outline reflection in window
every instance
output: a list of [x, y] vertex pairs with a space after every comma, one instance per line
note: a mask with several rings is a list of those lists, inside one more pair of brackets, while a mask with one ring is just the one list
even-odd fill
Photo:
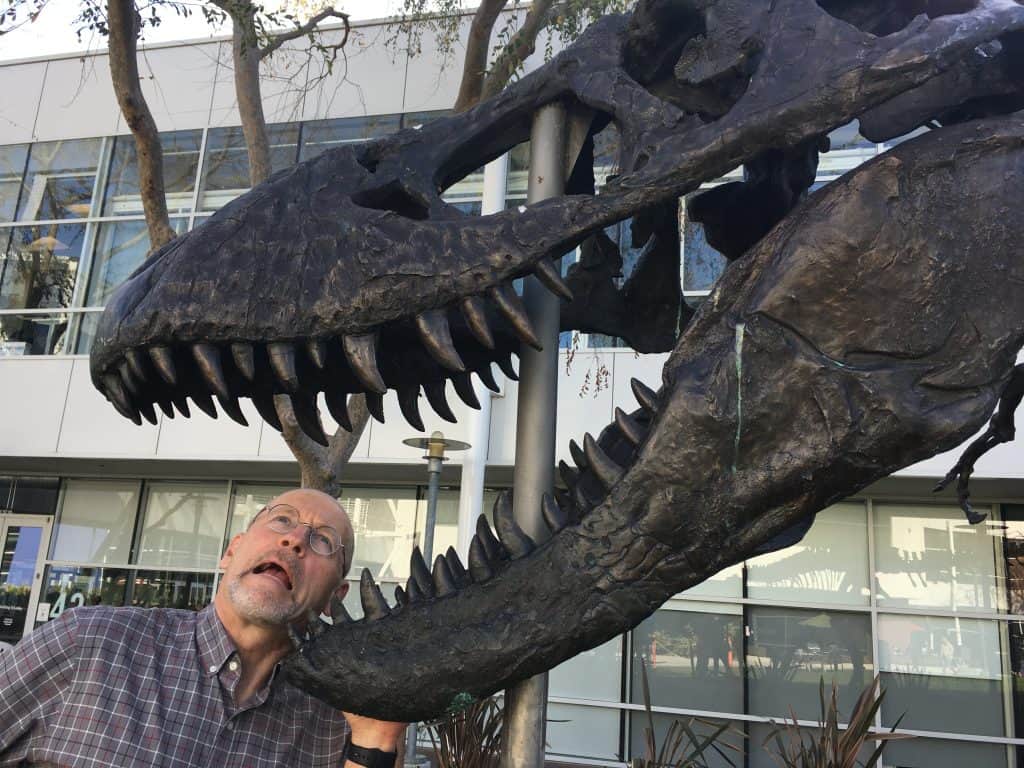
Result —
[[164, 571], [140, 571], [134, 573], [128, 603], [133, 606], [149, 608], [153, 607], [183, 609], [196, 611], [202, 609], [212, 601], [214, 577], [212, 573], [196, 573]]
[[[745, 742], [744, 724], [740, 722], [732, 722], [727, 730], [722, 733], [716, 742], [717, 748], [709, 748], [701, 755], [700, 762], [694, 764], [710, 768], [736, 768], [745, 764], [743, 756], [747, 749]], [[659, 748], [664, 742], [673, 722], [680, 721], [686, 724], [697, 738], [703, 740], [710, 736], [721, 727], [724, 721], [702, 717], [697, 719], [682, 715], [653, 714], [655, 743]], [[646, 712], [634, 711], [629, 713], [631, 723], [630, 758], [643, 758], [645, 754], [645, 729], [649, 729], [649, 719]], [[684, 745], [692, 745], [692, 741], [683, 735]], [[650, 759], [653, 766], [657, 764], [656, 757]]]
[[50, 560], [87, 563], [125, 564], [129, 562], [133, 529], [138, 508], [140, 485], [138, 481], [100, 480], [82, 480], [70, 479], [66, 481], [60, 516]]
[[727, 259], [707, 242], [703, 224], [694, 221], [684, 213], [680, 216], [683, 265], [683, 291], [705, 291], [711, 289], [721, 275], [728, 263]]
[[58, 478], [30, 477], [22, 477], [17, 479], [10, 508], [14, 514], [51, 515], [55, 513], [59, 492], [60, 482]]
[[622, 637], [617, 637], [599, 646], [582, 652], [551, 670], [549, 674], [549, 695], [583, 699], [616, 702], [620, 701], [622, 684]]
[[838, 687], [840, 711], [846, 717], [863, 689], [872, 679], [870, 620], [868, 615], [825, 611], [759, 607], [750, 607], [748, 617], [750, 632], [747, 649], [750, 713], [780, 718], [789, 716], [791, 708], [799, 718], [814, 719], [820, 715], [819, 683], [823, 679], [827, 689], [834, 680]]
[[619, 760], [620, 741], [619, 736], [621, 715], [617, 710], [550, 702], [547, 707], [545, 737], [547, 744], [546, 752], [603, 760]]
[[818, 165], [818, 175], [837, 176], [860, 165], [873, 157], [877, 154], [877, 146], [861, 135], [859, 131], [859, 122], [854, 121], [832, 131], [829, 135], [830, 148], [828, 152], [820, 154]]
[[11, 230], [11, 238], [0, 260], [0, 309], [29, 308], [60, 308], [70, 306], [85, 232], [84, 224], [49, 224], [20, 227]]
[[[208, 134], [206, 154], [204, 158], [201, 209], [207, 211], [216, 210], [240, 195], [250, 188], [249, 162], [246, 144], [241, 127], [212, 128]], [[299, 124], [289, 123], [268, 126], [268, 138], [270, 149], [272, 169], [278, 171], [295, 164], [297, 159]]]
[[302, 144], [299, 160], [303, 161], [317, 156], [330, 149], [343, 144], [364, 141], [393, 133], [399, 129], [401, 120], [400, 115], [376, 115], [372, 116], [341, 118], [315, 121], [304, 123], [302, 127]]
[[14, 643], [22, 637], [28, 616], [28, 609], [37, 560], [39, 556], [43, 530], [41, 526], [25, 525], [8, 525], [4, 537], [0, 541], [0, 642]]
[[29, 144], [0, 146], [0, 222], [9, 222], [14, 221], [17, 204], [28, 153]]
[[375, 577], [403, 580], [409, 577], [409, 562], [414, 542], [418, 504], [415, 488], [398, 488], [382, 489], [351, 487], [345, 489], [339, 499], [352, 520], [356, 543], [356, 552], [352, 567], [352, 573], [359, 573], [362, 568], [368, 568]]
[[[145, 260], [151, 246], [146, 221], [134, 220], [121, 222], [108, 222], [100, 224], [85, 303], [86, 306], [103, 306], [117, 287], [125, 281]], [[177, 234], [183, 233], [187, 226], [187, 218], [171, 218], [170, 223]]]
[[41, 600], [50, 604], [49, 619], [55, 619], [65, 611], [76, 607], [92, 605], [123, 605], [131, 576], [131, 571], [120, 569], [51, 565], [46, 570]]
[[713, 575], [702, 582], [684, 591], [681, 595], [688, 597], [724, 597], [739, 598], [743, 597], [743, 564], [741, 563], [729, 567]]
[[[164, 184], [168, 213], [187, 213], [191, 210], [201, 142], [201, 130], [167, 132], [159, 134], [163, 158]], [[115, 139], [103, 208], [103, 216], [141, 214], [143, 209], [138, 171], [136, 144], [133, 136], [120, 136]]]
[[1006, 768], [1020, 765], [1016, 756], [1021, 747], [924, 738], [894, 740], [888, 743], [883, 754], [884, 765], [902, 768], [964, 768], [968, 765], [972, 768]]
[[139, 540], [138, 564], [162, 567], [216, 568], [220, 558], [227, 513], [226, 486], [220, 483], [154, 483], [149, 485], [145, 513]]
[[869, 605], [867, 528], [865, 505], [848, 503], [836, 505], [820, 512], [802, 540], [793, 546], [748, 560], [748, 597], [767, 600], [859, 605]]
[[83, 218], [89, 216], [101, 143], [101, 139], [96, 138], [35, 143], [31, 146], [28, 163], [21, 192], [18, 217], [19, 221]]
[[942, 617], [881, 615], [878, 619], [879, 662], [881, 683], [887, 694], [882, 707], [883, 725], [891, 726], [902, 716], [901, 727], [927, 730], [997, 736], [1005, 735], [1004, 723], [999, 625], [994, 621]]
[[708, 604], [706, 612], [666, 610], [658, 611], [633, 630], [632, 656], [631, 702], [643, 703], [642, 669], [645, 664], [650, 688], [652, 706], [680, 706], [680, 702], [700, 702], [699, 708], [720, 712], [743, 712], [743, 681], [742, 677], [743, 623], [738, 607], [727, 613], [733, 607]]
[[[874, 508], [874, 530], [877, 602], [884, 607], [930, 607], [946, 609], [969, 608], [976, 610], [996, 611], [999, 603], [995, 559], [999, 529], [986, 524], [974, 526], [967, 523], [958, 507], [886, 504], [876, 504]], [[988, 509], [979, 507], [979, 512], [988, 513]]]

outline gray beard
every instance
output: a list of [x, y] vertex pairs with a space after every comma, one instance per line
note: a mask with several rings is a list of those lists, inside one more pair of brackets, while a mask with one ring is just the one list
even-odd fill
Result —
[[271, 626], [286, 626], [296, 618], [294, 604], [278, 600], [271, 600], [261, 599], [259, 595], [241, 583], [241, 577], [237, 577], [226, 584], [228, 597], [239, 614], [250, 621]]

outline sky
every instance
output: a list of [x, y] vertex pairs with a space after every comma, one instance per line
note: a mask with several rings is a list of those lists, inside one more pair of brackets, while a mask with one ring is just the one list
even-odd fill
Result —
[[[81, 0], [50, 0], [35, 22], [27, 23], [0, 37], [0, 61], [49, 56], [66, 53], [102, 50], [105, 46], [105, 40], [87, 32], [79, 42], [71, 21], [77, 14]], [[228, 30], [212, 30], [198, 10], [198, 2], [195, 13], [185, 20], [172, 13], [163, 15], [161, 25], [156, 28], [146, 27], [143, 44], [205, 38], [226, 34]], [[395, 12], [400, 5], [399, 0], [342, 0], [337, 7], [349, 13], [352, 20], [380, 18]]]

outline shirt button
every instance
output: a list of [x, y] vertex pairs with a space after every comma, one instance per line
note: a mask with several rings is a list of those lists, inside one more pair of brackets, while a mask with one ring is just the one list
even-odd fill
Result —
[[237, 661], [235, 660], [231, 660], [228, 665], [229, 670], [233, 672], [238, 670], [239, 665]]
[[229, 731], [233, 731], [234, 725], [232, 721], [228, 721], [225, 725], [225, 729]]
[[217, 665], [210, 665], [209, 670], [210, 673], [216, 673], [218, 669]]

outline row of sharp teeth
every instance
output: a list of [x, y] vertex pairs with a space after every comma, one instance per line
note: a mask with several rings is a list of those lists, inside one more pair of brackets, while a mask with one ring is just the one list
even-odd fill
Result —
[[[180, 381], [171, 347], [156, 345], [145, 349], [128, 349], [116, 370], [102, 376], [102, 389], [119, 413], [140, 425], [143, 418], [156, 425], [157, 419], [153, 404], [140, 396], [150, 379], [148, 361], [165, 384], [174, 389]], [[214, 419], [218, 415], [212, 399], [216, 397], [227, 416], [247, 426], [236, 396], [230, 391], [224, 372], [222, 357], [228, 350], [235, 368], [250, 383], [256, 379], [255, 350], [250, 342], [233, 342], [224, 350], [214, 344], [199, 342], [191, 345], [191, 354], [209, 392], [188, 392], [196, 406]], [[414, 323], [427, 352], [450, 373], [457, 393], [468, 406], [480, 408], [465, 366], [454, 345], [445, 309], [432, 309], [418, 315]], [[266, 351], [273, 375], [282, 389], [292, 397], [293, 409], [302, 429], [319, 442], [326, 442], [315, 403], [308, 395], [300, 397], [300, 382], [296, 364], [297, 346], [295, 342], [268, 342]], [[340, 340], [344, 355], [353, 373], [367, 391], [367, 402], [372, 414], [383, 422], [382, 395], [388, 390], [377, 364], [377, 333], [342, 336]], [[540, 350], [540, 344], [521, 299], [509, 282], [489, 289], [486, 296], [522, 341]], [[495, 342], [486, 318], [485, 298], [471, 295], [459, 304], [471, 334], [485, 349], [494, 350]], [[542, 283], [559, 296], [571, 301], [571, 292], [551, 262], [543, 260], [535, 266], [535, 274]], [[417, 429], [423, 428], [417, 405], [419, 386], [399, 388], [399, 402], [406, 419]], [[440, 380], [423, 385], [428, 401], [443, 419], [456, 421], [444, 395], [444, 381]], [[329, 413], [343, 428], [351, 429], [346, 405], [347, 395], [324, 390]], [[305, 341], [306, 354], [316, 369], [325, 370], [329, 343], [320, 337]], [[156, 404], [171, 419], [175, 408], [186, 417], [190, 415], [185, 393], [155, 399]], [[281, 426], [270, 398], [251, 398], [262, 417], [280, 431]], [[476, 371], [484, 385], [496, 392], [498, 388], [488, 365]], [[496, 361], [509, 378], [517, 378], [509, 356], [499, 355]]]
[[[489, 581], [509, 562], [530, 554], [537, 547], [532, 538], [521, 529], [514, 519], [511, 491], [504, 491], [499, 495], [493, 510], [496, 535], [482, 514], [478, 519], [476, 532], [471, 541], [467, 569], [452, 546], [435, 558], [432, 571], [428, 566], [419, 548], [414, 548], [410, 564], [410, 576], [405, 586], [396, 586], [394, 607], [390, 606], [368, 569], [363, 569], [360, 580], [360, 598], [365, 620], [372, 621], [385, 617], [407, 605], [450, 595], [471, 584]], [[582, 490], [582, 477], [591, 475], [601, 484], [603, 497], [626, 471], [609, 457], [592, 436], [587, 433], [582, 450], [572, 441], [569, 446], [579, 469], [574, 470], [562, 461], [559, 468], [569, 490], [556, 490], [554, 496], [545, 494], [542, 503], [543, 520], [553, 536], [571, 523], [576, 523], [602, 500], [587, 497]], [[632, 416], [616, 407], [614, 427], [637, 449], [650, 431]], [[643, 410], [652, 418], [658, 410], [658, 394], [634, 378], [630, 385]], [[332, 603], [332, 613], [335, 623], [354, 621], [341, 601], [336, 599]], [[327, 627], [318, 625], [312, 634], [317, 635]]]

